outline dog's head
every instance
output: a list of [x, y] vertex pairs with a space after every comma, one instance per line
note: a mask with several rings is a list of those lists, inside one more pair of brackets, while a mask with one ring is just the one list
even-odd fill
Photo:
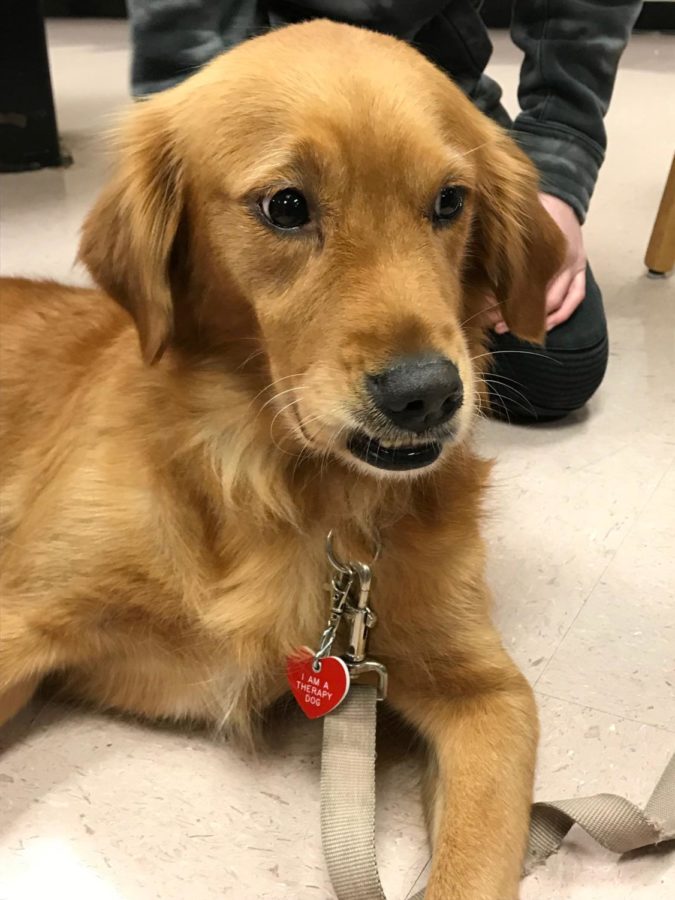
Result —
[[414, 50], [391, 38], [342, 25], [316, 22], [277, 31], [246, 43], [218, 59], [182, 85], [139, 106], [124, 133], [119, 170], [85, 223], [81, 255], [99, 284], [134, 316], [146, 360], [152, 364], [170, 344], [183, 354], [234, 356], [241, 337], [240, 365], [262, 363], [288, 441], [348, 460], [369, 471], [409, 471], [429, 466], [466, 434], [477, 404], [479, 374], [484, 365], [481, 306], [488, 291], [494, 294], [513, 333], [532, 342], [544, 336], [544, 288], [561, 263], [562, 236], [538, 201], [534, 168], [504, 133], [484, 117], [447, 78]]

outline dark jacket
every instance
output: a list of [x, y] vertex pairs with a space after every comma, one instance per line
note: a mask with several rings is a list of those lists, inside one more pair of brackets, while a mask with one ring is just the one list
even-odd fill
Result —
[[506, 127], [539, 168], [542, 189], [567, 201], [584, 220], [606, 148], [606, 134], [603, 121], [612, 93], [618, 64], [642, 5], [641, 0], [514, 0], [511, 35], [524, 54], [518, 95], [521, 111], [513, 123], [501, 104], [501, 88], [484, 73], [493, 49], [479, 13], [480, 0], [251, 0], [128, 0], [134, 38], [133, 85], [136, 95], [161, 90], [178, 81], [219, 52], [270, 26], [320, 17], [361, 25], [407, 39], [450, 75], [481, 109]]

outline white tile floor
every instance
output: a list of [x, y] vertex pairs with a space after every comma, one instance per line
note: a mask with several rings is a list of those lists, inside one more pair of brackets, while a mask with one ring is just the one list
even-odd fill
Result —
[[[585, 232], [590, 256], [605, 296], [612, 337], [611, 365], [604, 387], [585, 414], [562, 426], [528, 430], [489, 422], [480, 437], [485, 450], [498, 456], [490, 526], [491, 572], [504, 639], [537, 688], [543, 729], [537, 786], [540, 799], [613, 790], [643, 804], [675, 746], [675, 284], [645, 279], [641, 259], [673, 151], [675, 78], [675, 37], [637, 36], [625, 56], [608, 122], [610, 149]], [[318, 836], [318, 726], [292, 720], [281, 732], [280, 746], [253, 759], [201, 735], [160, 730], [52, 705], [35, 705], [4, 731], [0, 747], [0, 900], [205, 900], [227, 896], [241, 900], [330, 898]], [[79, 222], [103, 180], [105, 165], [100, 135], [126, 103], [127, 41], [124, 23], [57, 22], [49, 27], [58, 115], [66, 144], [76, 160], [71, 169], [2, 177], [1, 250], [2, 272], [81, 280], [72, 266]], [[660, 852], [620, 861], [575, 832], [566, 848], [523, 883], [523, 900], [664, 900], [675, 896], [675, 853]], [[378, 788], [380, 853], [387, 896], [403, 899], [427, 859], [414, 766], [395, 760], [382, 766]], [[492, 72], [514, 97], [518, 54], [499, 33]]]

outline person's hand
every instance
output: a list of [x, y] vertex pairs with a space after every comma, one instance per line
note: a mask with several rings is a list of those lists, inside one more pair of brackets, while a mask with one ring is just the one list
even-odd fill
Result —
[[567, 241], [567, 249], [563, 266], [548, 286], [546, 301], [547, 314], [546, 327], [548, 331], [566, 321], [583, 301], [586, 291], [586, 265], [587, 261], [581, 226], [574, 210], [560, 198], [541, 192], [538, 198], [561, 230]]
[[[565, 236], [567, 244], [566, 256], [562, 267], [548, 285], [546, 297], [546, 330], [549, 331], [569, 318], [585, 297], [586, 289], [586, 257], [581, 226], [573, 209], [566, 203], [557, 197], [541, 192], [538, 198]], [[497, 310], [493, 309], [491, 317], [493, 330], [499, 335], [508, 331], [508, 327]]]

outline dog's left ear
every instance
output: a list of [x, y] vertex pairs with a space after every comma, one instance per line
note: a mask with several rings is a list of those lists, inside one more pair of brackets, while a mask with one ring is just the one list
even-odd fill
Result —
[[181, 167], [177, 159], [168, 114], [160, 97], [143, 103], [135, 110], [121, 135], [119, 160], [112, 181], [107, 185], [84, 223], [79, 255], [98, 284], [132, 315], [136, 325], [144, 358], [150, 364], [160, 359], [170, 337], [173, 325], [173, 306], [171, 280], [172, 252], [183, 210], [184, 185]]
[[490, 139], [480, 148], [479, 179], [469, 258], [469, 280], [494, 293], [501, 306], [502, 314], [511, 331], [519, 338], [533, 342], [542, 342], [545, 335], [546, 308], [545, 303], [546, 287], [563, 263], [566, 239], [538, 199], [538, 176], [534, 166], [506, 134], [495, 128]]

